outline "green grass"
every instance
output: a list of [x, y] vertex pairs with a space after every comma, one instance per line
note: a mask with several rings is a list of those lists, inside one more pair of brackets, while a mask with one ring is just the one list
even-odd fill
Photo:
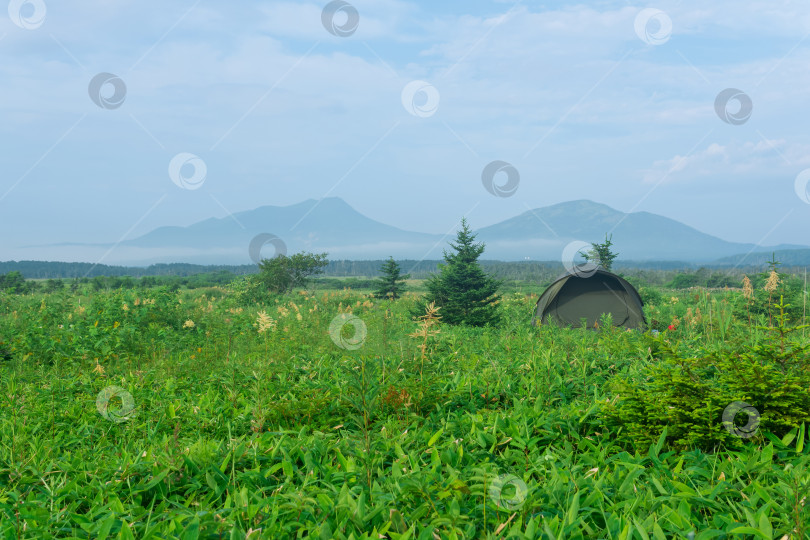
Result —
[[[391, 305], [351, 291], [295, 293], [267, 306], [241, 306], [227, 289], [209, 289], [190, 292], [132, 291], [24, 296], [0, 295], [0, 347], [10, 350], [13, 360], [0, 363], [0, 538], [287, 538], [689, 538], [803, 538], [810, 530], [808, 453], [803, 426], [779, 438], [764, 431], [726, 448], [674, 450], [664, 432], [651, 434], [655, 444], [636, 444], [601, 414], [606, 402], [622, 398], [611, 393], [611, 383], [658, 362], [648, 334], [610, 329], [583, 331], [529, 325], [536, 297], [511, 293], [503, 300], [504, 321], [499, 328], [475, 329], [440, 326], [440, 333], [430, 338], [423, 358], [408, 311], [416, 299], [411, 295]], [[731, 342], [755, 343], [763, 336], [739, 311], [739, 292], [674, 294], [666, 290], [647, 312], [666, 338], [687, 355]], [[365, 341], [355, 350], [339, 348], [328, 333], [331, 320], [348, 309], [367, 326]], [[96, 397], [109, 386], [119, 386], [133, 397], [134, 411], [121, 410], [118, 397], [100, 414]], [[261, 334], [255, 326], [259, 310], [274, 318], [276, 327]], [[687, 309], [701, 307], [702, 318], [691, 323], [683, 321]], [[677, 314], [680, 322], [676, 331], [665, 330]]]

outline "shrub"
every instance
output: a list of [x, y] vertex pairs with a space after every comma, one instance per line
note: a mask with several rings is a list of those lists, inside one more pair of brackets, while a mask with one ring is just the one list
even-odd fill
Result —
[[650, 287], [638, 287], [638, 291], [643, 303], [646, 305], [659, 305], [663, 302], [664, 298], [662, 293], [658, 289]]
[[698, 276], [695, 274], [677, 274], [669, 284], [667, 284], [667, 287], [675, 289], [683, 289], [692, 287], [700, 285]]
[[655, 360], [634, 373], [614, 378], [610, 385], [616, 396], [604, 404], [603, 411], [607, 423], [621, 428], [620, 433], [626, 440], [642, 447], [653, 445], [666, 426], [668, 443], [677, 448], [712, 448], [719, 445], [736, 446], [744, 440], [737, 437], [723, 424], [723, 411], [734, 402], [744, 402], [754, 407], [760, 415], [759, 428], [781, 436], [810, 419], [810, 370], [807, 363], [810, 345], [792, 334], [806, 327], [788, 327], [785, 306], [781, 303], [774, 308], [779, 309], [778, 324], [775, 328], [759, 327], [768, 334], [761, 342], [747, 347], [740, 344], [722, 344], [720, 349], [693, 357], [684, 356], [677, 351], [677, 347], [662, 339], [651, 337], [650, 354]]

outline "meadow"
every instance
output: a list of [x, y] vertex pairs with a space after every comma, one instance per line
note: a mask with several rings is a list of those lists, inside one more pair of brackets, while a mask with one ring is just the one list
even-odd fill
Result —
[[[392, 302], [351, 290], [300, 290], [260, 303], [246, 301], [238, 281], [229, 286], [173, 290], [164, 287], [0, 295], [0, 378], [0, 537], [5, 538], [435, 538], [807, 538], [810, 533], [810, 454], [805, 427], [810, 421], [810, 382], [807, 329], [773, 294], [750, 298], [740, 291], [642, 289], [652, 332], [624, 331], [606, 323], [593, 331], [529, 325], [537, 290], [505, 293], [499, 303], [503, 318], [498, 328], [453, 327], [440, 322], [441, 311], [413, 319], [417, 293]], [[727, 421], [736, 404], [747, 403], [750, 412]]]

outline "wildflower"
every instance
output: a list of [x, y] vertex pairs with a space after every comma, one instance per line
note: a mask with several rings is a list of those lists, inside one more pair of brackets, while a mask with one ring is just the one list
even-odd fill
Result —
[[685, 322], [690, 326], [695, 325], [697, 321], [695, 316], [692, 311], [692, 307], [689, 307], [684, 317]]
[[675, 325], [671, 324], [669, 325], [668, 325], [667, 329], [671, 331], [676, 329]]
[[183, 324], [183, 328], [193, 328], [195, 327], [195, 323], [191, 320], [189, 319]]
[[678, 298], [673, 296], [673, 297], [670, 298], [670, 302], [674, 304], [679, 302], [679, 300]]
[[275, 329], [277, 323], [272, 318], [267, 315], [265, 311], [259, 311], [257, 317], [256, 324], [258, 327], [258, 333], [262, 334], [269, 329]]
[[425, 314], [416, 318], [417, 319], [418, 329], [414, 333], [408, 334], [409, 337], [418, 338], [422, 338], [423, 342], [416, 347], [421, 350], [422, 358], [426, 358], [426, 354], [428, 338], [440, 333], [439, 329], [431, 329], [431, 327], [437, 325], [442, 317], [437, 314], [440, 308], [435, 306], [435, 302], [431, 302], [426, 308]]
[[754, 291], [753, 287], [750, 280], [747, 276], [744, 276], [743, 283], [743, 295], [746, 299], [750, 299], [753, 297]]
[[779, 284], [780, 280], [778, 273], [774, 270], [772, 270], [764, 286], [764, 290], [768, 291], [770, 293], [774, 292]]
[[127, 304], [125, 302], [122, 306], [122, 310], [125, 311], [129, 311], [129, 308]]

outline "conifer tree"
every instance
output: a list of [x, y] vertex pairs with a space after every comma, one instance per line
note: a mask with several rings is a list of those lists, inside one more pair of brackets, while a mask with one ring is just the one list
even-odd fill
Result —
[[612, 242], [612, 234], [609, 238], [606, 232], [604, 243], [591, 243], [592, 247], [588, 252], [582, 254], [588, 262], [598, 266], [601, 266], [604, 270], [611, 271], [613, 260], [619, 255], [611, 250]]
[[478, 258], [484, 251], [485, 247], [484, 243], [475, 243], [475, 237], [468, 225], [466, 219], [462, 219], [462, 228], [457, 234], [456, 243], [449, 243], [454, 252], [448, 253], [445, 249], [444, 256], [445, 263], [440, 265], [440, 273], [429, 278], [427, 282], [428, 293], [426, 297], [426, 304], [433, 302], [441, 308], [442, 321], [451, 324], [461, 324], [473, 326], [495, 325], [499, 320], [500, 316], [497, 306], [498, 297], [497, 290], [501, 283], [483, 271], [478, 262]]
[[410, 277], [410, 275], [401, 275], [399, 265], [394, 261], [393, 257], [389, 257], [389, 259], [384, 263], [380, 269], [383, 276], [377, 280], [378, 288], [373, 295], [378, 298], [387, 298], [395, 300], [401, 297], [406, 287], [404, 281]]

